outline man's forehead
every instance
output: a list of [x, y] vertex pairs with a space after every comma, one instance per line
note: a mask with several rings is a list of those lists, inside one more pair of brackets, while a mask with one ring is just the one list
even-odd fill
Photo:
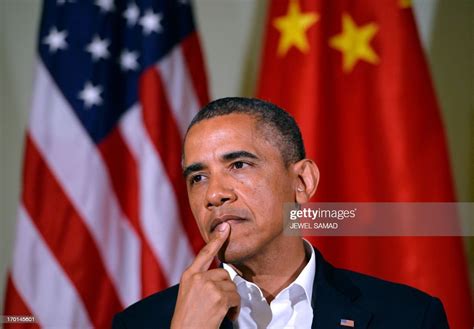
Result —
[[246, 126], [248, 129], [255, 128], [257, 121], [257, 117], [253, 115], [244, 113], [231, 113], [229, 114], [221, 115], [201, 120], [195, 124], [189, 129], [188, 134], [193, 133], [211, 133], [216, 130], [220, 128], [225, 127]]
[[227, 153], [238, 151], [245, 151], [253, 153], [257, 152], [255, 145], [262, 136], [256, 131], [256, 119], [250, 115], [244, 114], [231, 114], [203, 120], [196, 124], [189, 130], [184, 143], [183, 155], [186, 162], [195, 161], [199, 161], [196, 157], [200, 158], [208, 156], [218, 157], [222, 158]]
[[225, 115], [203, 120], [197, 123], [188, 130], [185, 141], [185, 146], [191, 144], [197, 144], [204, 143], [211, 138], [229, 138], [236, 137], [243, 140], [255, 138], [260, 136], [256, 136], [256, 118], [245, 114], [228, 114], [230, 115]]

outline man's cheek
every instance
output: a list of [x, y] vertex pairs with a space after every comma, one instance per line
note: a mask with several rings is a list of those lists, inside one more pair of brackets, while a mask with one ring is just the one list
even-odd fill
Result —
[[195, 216], [198, 227], [198, 228], [202, 237], [207, 243], [210, 238], [208, 234], [207, 226], [205, 225], [205, 221], [201, 219], [198, 218], [200, 217], [196, 217]]
[[205, 207], [205, 203], [204, 197], [205, 199], [205, 194], [203, 193], [198, 193], [198, 191], [192, 190], [188, 195], [189, 204], [194, 215], [197, 216], [199, 210], [200, 212], [203, 207], [203, 204]]

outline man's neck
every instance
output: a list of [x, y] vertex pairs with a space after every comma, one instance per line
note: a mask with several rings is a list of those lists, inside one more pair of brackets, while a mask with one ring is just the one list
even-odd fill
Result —
[[284, 245], [279, 246], [274, 246], [239, 264], [234, 264], [233, 267], [245, 280], [255, 283], [262, 291], [268, 303], [272, 301], [278, 293], [288, 286], [292, 282], [297, 278], [308, 262], [309, 258], [305, 251], [304, 240], [295, 237], [294, 238], [276, 242]]

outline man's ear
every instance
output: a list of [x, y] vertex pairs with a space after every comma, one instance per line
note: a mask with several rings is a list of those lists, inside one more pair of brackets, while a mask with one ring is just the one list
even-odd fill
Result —
[[315, 162], [309, 159], [303, 159], [293, 165], [293, 169], [295, 174], [296, 174], [295, 187], [296, 202], [300, 204], [308, 202], [315, 193], [318, 185], [319, 179], [319, 170]]

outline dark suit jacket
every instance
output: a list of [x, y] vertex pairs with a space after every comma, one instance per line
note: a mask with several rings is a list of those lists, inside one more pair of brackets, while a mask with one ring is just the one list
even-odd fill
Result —
[[[341, 319], [353, 320], [356, 328], [378, 329], [449, 328], [444, 310], [440, 300], [408, 286], [389, 282], [354, 272], [335, 268], [324, 259], [315, 247], [316, 259], [316, 273], [313, 287], [312, 306], [314, 314], [312, 328], [323, 329], [340, 329], [349, 328], [340, 325]], [[176, 303], [179, 285], [175, 285], [161, 292], [152, 295], [132, 305], [115, 316], [113, 322], [113, 329], [136, 328], [169, 328]], [[220, 328], [232, 328], [232, 322], [225, 318]]]

